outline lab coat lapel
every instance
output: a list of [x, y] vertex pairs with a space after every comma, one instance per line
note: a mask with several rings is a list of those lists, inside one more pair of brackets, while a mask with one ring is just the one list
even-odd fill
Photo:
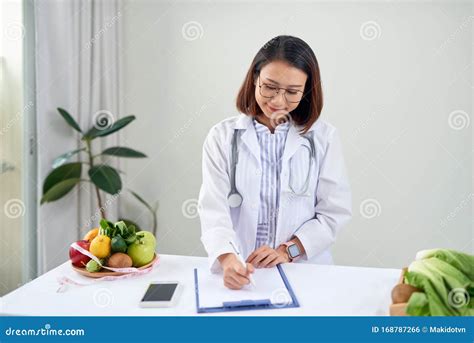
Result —
[[260, 166], [260, 149], [256, 133], [255, 128], [252, 122], [253, 118], [250, 116], [244, 115], [242, 114], [237, 123], [236, 128], [246, 130], [242, 133], [241, 138], [242, 142], [246, 145], [251, 153], [256, 159], [257, 165]]
[[283, 165], [284, 166], [285, 166], [287, 161], [294, 155], [300, 146], [300, 145], [304, 144], [305, 139], [301, 136], [299, 132], [299, 128], [292, 124], [289, 129], [286, 140], [285, 147], [282, 159]]

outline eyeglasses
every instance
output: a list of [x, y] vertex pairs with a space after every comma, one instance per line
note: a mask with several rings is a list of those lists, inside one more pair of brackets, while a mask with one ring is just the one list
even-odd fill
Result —
[[267, 84], [266, 83], [260, 84], [260, 77], [259, 79], [259, 91], [262, 96], [266, 98], [272, 98], [279, 94], [280, 90], [285, 90], [284, 94], [285, 98], [288, 103], [299, 103], [301, 100], [303, 96], [303, 92], [299, 90], [289, 89], [282, 88]]

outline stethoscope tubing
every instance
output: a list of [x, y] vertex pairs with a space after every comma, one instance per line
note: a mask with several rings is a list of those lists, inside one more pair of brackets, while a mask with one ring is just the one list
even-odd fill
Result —
[[[231, 151], [231, 166], [230, 170], [231, 174], [230, 179], [231, 187], [230, 192], [228, 195], [228, 203], [231, 208], [240, 207], [243, 200], [242, 196], [239, 192], [236, 187], [236, 171], [238, 160], [238, 142], [239, 130], [235, 129], [233, 134]], [[296, 192], [293, 187], [292, 182], [291, 161], [290, 159], [290, 164], [289, 187], [292, 194], [299, 196], [305, 196], [308, 190], [311, 176], [311, 172], [313, 164], [313, 158], [316, 163], [317, 167], [317, 155], [314, 141], [313, 137], [309, 137], [305, 135], [302, 135], [303, 138], [307, 139], [309, 144], [309, 148], [305, 145], [306, 148], [310, 150], [309, 166], [307, 176], [301, 192]]]

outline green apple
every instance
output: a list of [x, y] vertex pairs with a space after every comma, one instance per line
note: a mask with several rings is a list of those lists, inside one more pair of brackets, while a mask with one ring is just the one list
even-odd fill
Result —
[[155, 253], [156, 244], [156, 240], [154, 236], [149, 232], [143, 231], [137, 232], [137, 238], [134, 243], [130, 244], [127, 249], [127, 253], [132, 259], [134, 267], [140, 267], [147, 264], [152, 261]]
[[137, 239], [143, 239], [145, 242], [145, 244], [150, 244], [156, 247], [156, 239], [154, 235], [151, 232], [147, 231], [141, 231], [137, 232]]

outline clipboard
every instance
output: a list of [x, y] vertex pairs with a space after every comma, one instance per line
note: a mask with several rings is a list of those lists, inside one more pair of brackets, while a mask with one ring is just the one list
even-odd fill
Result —
[[287, 292], [291, 300], [284, 303], [272, 303], [271, 299], [253, 299], [234, 301], [223, 301], [221, 306], [203, 307], [200, 304], [198, 269], [194, 268], [195, 293], [197, 313], [209, 313], [233, 311], [251, 310], [268, 309], [276, 309], [300, 307], [299, 303], [285, 273], [280, 264], [275, 267], [277, 268]]

